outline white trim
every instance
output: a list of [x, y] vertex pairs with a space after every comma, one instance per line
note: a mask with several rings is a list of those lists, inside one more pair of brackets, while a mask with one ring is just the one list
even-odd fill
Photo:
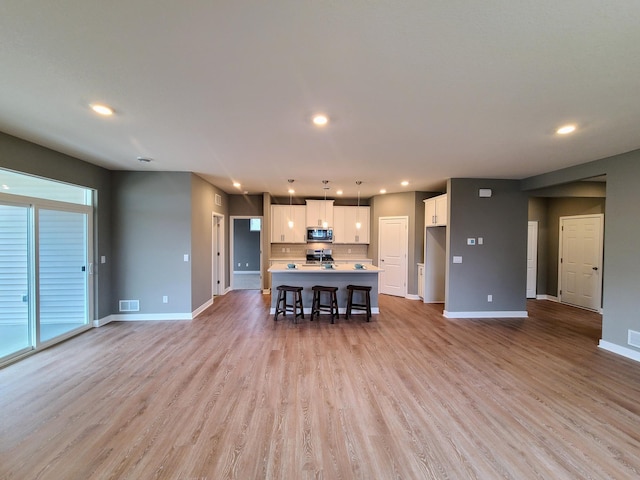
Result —
[[540, 294], [536, 296], [537, 301], [538, 300], [546, 300], [550, 301], [557, 302], [559, 303], [560, 301], [558, 297], [551, 295], [544, 294]]
[[123, 322], [130, 321], [159, 321], [182, 320], [192, 320], [192, 313], [175, 313], [159, 314], [113, 314], [113, 321], [119, 321]]
[[262, 290], [262, 293], [266, 295], [270, 294], [271, 293], [271, 289], [269, 288]]
[[234, 275], [251, 274], [260, 274], [260, 271], [235, 271], [234, 269], [233, 273]]
[[443, 304], [446, 302], [442, 301], [424, 301], [425, 304]]
[[113, 321], [114, 321], [113, 315], [109, 315], [100, 319], [96, 320], [93, 321], [93, 327], [98, 328], [103, 326]]
[[462, 311], [450, 312], [444, 309], [443, 316], [446, 318], [528, 318], [528, 311], [471, 311], [466, 312]]
[[640, 362], [640, 352], [632, 349], [608, 342], [601, 339], [599, 342], [598, 347], [610, 352], [620, 355], [635, 361]]
[[228, 287], [224, 290], [223, 291], [221, 295], [225, 295], [230, 292], [232, 291], [232, 287], [230, 286]]
[[419, 295], [413, 294], [407, 294], [405, 297], [406, 299], [411, 300], [421, 300], [421, 297]]
[[[533, 295], [529, 296], [530, 287], [529, 282], [529, 268], [527, 264], [527, 298], [537, 298], [537, 266], [538, 254], [537, 256], [538, 248], [538, 221], [528, 221], [527, 250], [529, 251], [531, 248], [534, 259], [534, 264], [533, 271], [534, 269], [533, 289], [532, 287]], [[529, 235], [532, 228], [535, 230], [535, 241], [530, 243], [530, 239]]]
[[[211, 247], [212, 260], [211, 265], [211, 276], [212, 280], [211, 287], [211, 296], [220, 295], [221, 289], [223, 289], [226, 281], [225, 242], [225, 233], [224, 229], [225, 221], [225, 215], [212, 210], [212, 222], [211, 226], [212, 230]], [[214, 251], [214, 247], [215, 245], [220, 253], [219, 259]], [[217, 225], [219, 225], [217, 233], [215, 230]], [[216, 263], [218, 267], [216, 273], [215, 269]], [[216, 241], [214, 245], [214, 236]]]
[[194, 319], [214, 303], [213, 298], [210, 298], [210, 299], [195, 310], [191, 313], [191, 318]]

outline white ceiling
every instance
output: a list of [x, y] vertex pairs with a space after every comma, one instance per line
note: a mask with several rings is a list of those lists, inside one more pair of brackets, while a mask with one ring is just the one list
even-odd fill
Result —
[[[348, 197], [356, 194], [355, 180], [362, 180], [362, 196], [371, 196], [384, 186], [389, 192], [403, 191], [399, 181], [410, 180], [409, 190], [440, 191], [449, 177], [521, 178], [640, 148], [640, 0], [540, 0], [522, 3], [511, 0], [324, 1], [320, 0], [180, 0], [79, 0], [53, 1], [2, 0], [0, 7], [0, 130], [111, 169], [194, 171], [229, 193], [238, 193], [231, 180], [241, 181], [243, 191], [287, 196], [287, 179], [294, 178], [298, 196], [323, 196], [321, 179], [330, 179], [330, 197], [340, 187]], [[86, 107], [97, 100], [115, 107], [115, 116], [101, 119]], [[322, 130], [310, 126], [309, 115], [321, 111], [329, 114], [332, 123]], [[553, 133], [559, 125], [576, 122], [580, 130], [567, 138]], [[153, 158], [149, 165], [136, 161], [139, 156]]]

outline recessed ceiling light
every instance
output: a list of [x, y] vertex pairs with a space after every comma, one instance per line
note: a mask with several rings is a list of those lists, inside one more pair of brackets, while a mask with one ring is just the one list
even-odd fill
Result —
[[401, 184], [403, 186], [408, 186], [409, 184], [409, 182], [407, 181], [402, 181]]
[[319, 126], [323, 126], [327, 125], [329, 120], [327, 116], [323, 114], [317, 114], [312, 117], [312, 121], [314, 125]]
[[343, 191], [341, 190], [337, 190], [336, 193], [338, 195], [342, 195], [343, 193]]
[[102, 104], [94, 103], [96, 104], [91, 104], [90, 107], [93, 111], [101, 115], [105, 116], [109, 116], [114, 114], [114, 109], [106, 105]]
[[294, 194], [295, 192], [295, 190], [293, 189], [289, 189], [288, 192], [290, 194]]
[[556, 132], [557, 134], [564, 135], [572, 133], [576, 130], [576, 126], [574, 125], [566, 125], [557, 129]]
[[242, 185], [238, 182], [234, 182], [233, 185], [236, 188], [240, 188], [241, 186]]
[[381, 189], [379, 192], [379, 193], [384, 194], [386, 194], [387, 190], [386, 192], [386, 189]]

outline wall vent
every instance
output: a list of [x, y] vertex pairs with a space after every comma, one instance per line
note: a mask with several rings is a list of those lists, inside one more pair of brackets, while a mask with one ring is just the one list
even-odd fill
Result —
[[628, 344], [635, 347], [640, 348], [640, 332], [635, 331], [631, 330], [628, 330]]
[[222, 199], [221, 195], [217, 194], [215, 194], [215, 204], [219, 206], [222, 206]]
[[122, 312], [136, 312], [140, 310], [139, 305], [139, 300], [120, 300], [119, 303], [119, 311]]

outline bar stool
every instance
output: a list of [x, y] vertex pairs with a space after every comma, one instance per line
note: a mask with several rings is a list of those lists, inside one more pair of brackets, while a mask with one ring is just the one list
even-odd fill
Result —
[[[346, 312], [346, 318], [349, 318], [349, 315], [351, 315], [352, 309], [366, 311], [367, 318], [367, 322], [370, 322], [371, 312], [370, 292], [373, 287], [370, 286], [347, 285], [348, 294], [348, 298]], [[363, 292], [364, 296], [365, 303], [353, 303], [353, 295], [354, 291]]]
[[[313, 293], [313, 297], [311, 317], [312, 322], [315, 313], [317, 319], [321, 311], [328, 312], [331, 314], [331, 323], [334, 324], [334, 317], [339, 318], [337, 295], [338, 287], [322, 286], [317, 285], [312, 287]], [[321, 304], [321, 294], [324, 292], [329, 294], [329, 304]]]
[[[302, 293], [303, 287], [283, 285], [277, 286], [278, 294], [274, 318], [277, 322], [278, 314], [282, 313], [285, 317], [287, 312], [291, 312], [294, 313], [294, 323], [296, 323], [298, 315], [299, 316], [304, 319], [304, 311], [302, 301]], [[292, 292], [292, 303], [287, 303], [287, 293]]]

